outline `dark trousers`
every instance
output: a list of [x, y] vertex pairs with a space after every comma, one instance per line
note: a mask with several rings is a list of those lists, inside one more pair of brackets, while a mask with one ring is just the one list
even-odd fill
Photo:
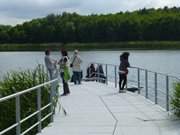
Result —
[[119, 90], [123, 90], [127, 82], [127, 75], [125, 74], [119, 74]]
[[78, 84], [81, 84], [81, 80], [82, 76], [81, 78], [82, 74], [81, 76], [82, 72], [79, 72], [73, 71], [73, 80], [74, 84], [77, 84], [78, 81]]
[[63, 87], [64, 93], [62, 94], [66, 94], [70, 93], [69, 87], [68, 84], [69, 83], [64, 80], [64, 73], [62, 72], [60, 73], [63, 83]]

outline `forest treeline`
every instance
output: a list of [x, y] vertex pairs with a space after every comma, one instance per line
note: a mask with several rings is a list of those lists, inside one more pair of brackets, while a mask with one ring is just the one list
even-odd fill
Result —
[[180, 8], [175, 7], [171, 8], [165, 7], [162, 9], [142, 9], [137, 11], [129, 12], [121, 12], [114, 14], [100, 14], [98, 15], [94, 14], [90, 15], [80, 15], [76, 13], [69, 13], [65, 12], [59, 15], [51, 14], [43, 18], [37, 19], [33, 19], [32, 21], [26, 22], [20, 25], [10, 26], [0, 25], [0, 43], [48, 43], [55, 42], [68, 43], [77, 42], [81, 43], [102, 42], [108, 42], [131, 41], [180, 41]]

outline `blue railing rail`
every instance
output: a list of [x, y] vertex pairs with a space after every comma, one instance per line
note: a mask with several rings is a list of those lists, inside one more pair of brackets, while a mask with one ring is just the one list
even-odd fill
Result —
[[[129, 71], [127, 84], [126, 87], [134, 87], [138, 88], [138, 94], [140, 94], [144, 96], [145, 98], [150, 100], [154, 103], [159, 105], [167, 111], [171, 111], [172, 110], [170, 104], [171, 100], [173, 95], [174, 85], [176, 82], [180, 82], [180, 78], [170, 75], [162, 73], [152, 71], [147, 69], [136, 67], [129, 67]], [[118, 87], [119, 71], [119, 65], [110, 64], [100, 63], [94, 63], [92, 62], [87, 65], [94, 64], [96, 68], [97, 67], [100, 65], [102, 65], [104, 70], [104, 75], [106, 78], [106, 84], [108, 84], [108, 82], [113, 82], [115, 87], [116, 88], [120, 88]], [[98, 77], [103, 73], [97, 73], [96, 71], [96, 79], [97, 81], [101, 79], [101, 78]]]
[[[0, 135], [2, 135], [15, 128], [16, 128], [16, 135], [24, 135], [33, 129], [33, 128], [38, 127], [38, 132], [41, 132], [42, 128], [42, 122], [48, 118], [50, 117], [50, 122], [53, 122], [53, 110], [54, 112], [53, 103], [53, 96], [55, 88], [55, 85], [58, 80], [59, 79], [56, 79], [49, 81], [31, 88], [27, 89], [5, 97], [0, 98], [0, 103], [2, 103], [11, 99], [15, 98], [15, 105], [16, 111], [15, 109], [16, 115], [15, 113], [16, 119], [16, 123], [15, 123], [12, 125], [1, 131], [0, 130]], [[33, 92], [31, 91], [36, 91], [37, 93], [37, 107], [36, 112], [33, 113], [22, 119], [21, 118], [21, 104], [20, 97], [27, 93]], [[49, 94], [50, 99], [49, 103], [47, 105], [43, 106], [41, 106], [41, 92], [42, 94], [41, 88], [48, 85], [50, 85], [50, 96]], [[21, 128], [21, 124], [26, 121], [30, 119], [37, 115], [38, 122], [37, 122], [24, 131], [22, 133]], [[41, 112], [47, 108], [50, 107], [50, 114], [49, 112], [46, 116], [42, 117]]]

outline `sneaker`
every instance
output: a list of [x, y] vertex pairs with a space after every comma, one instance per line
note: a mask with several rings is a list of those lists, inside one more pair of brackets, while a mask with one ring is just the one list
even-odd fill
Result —
[[119, 90], [119, 93], [126, 93], [126, 90]]
[[66, 96], [66, 94], [64, 93], [59, 96]]

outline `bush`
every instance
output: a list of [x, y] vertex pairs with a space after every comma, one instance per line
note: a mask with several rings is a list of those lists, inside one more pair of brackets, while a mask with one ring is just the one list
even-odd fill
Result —
[[[37, 85], [45, 82], [48, 81], [48, 77], [42, 65], [38, 65], [34, 70], [17, 71], [13, 71], [6, 74], [0, 82], [0, 96], [3, 97], [7, 96], [14, 93], [19, 92]], [[0, 131], [16, 123], [15, 112], [15, 100], [13, 97], [13, 99], [0, 103]], [[25, 95], [20, 96], [21, 110], [21, 119], [22, 119], [35, 112], [36, 112], [37, 108], [37, 92], [36, 90], [29, 93], [23, 94]], [[49, 92], [50, 88], [51, 87], [47, 86], [41, 88], [42, 99], [41, 104], [43, 106], [47, 105], [49, 102]], [[35, 115], [35, 116], [21, 124], [21, 132], [25, 131], [28, 128], [37, 122], [37, 115]], [[42, 112], [42, 117], [49, 113], [50, 112], [50, 108], [48, 108]], [[26, 134], [33, 135], [37, 133], [37, 127], [34, 128], [34, 129], [30, 131], [31, 132]], [[15, 128], [5, 134], [6, 135], [15, 135], [16, 129], [15, 131]], [[43, 127], [47, 125], [49, 123], [49, 119], [48, 119], [44, 122], [43, 123]]]
[[174, 87], [174, 92], [173, 97], [171, 102], [172, 108], [174, 112], [177, 117], [180, 117], [180, 83], [176, 83]]

